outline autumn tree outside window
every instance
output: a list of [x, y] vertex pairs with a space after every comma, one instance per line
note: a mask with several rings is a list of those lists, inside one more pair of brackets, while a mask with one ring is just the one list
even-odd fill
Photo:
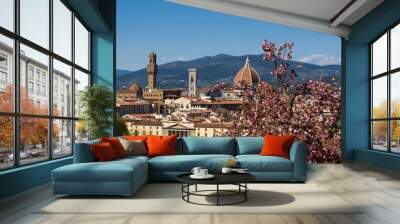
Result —
[[370, 78], [371, 112], [370, 119], [371, 129], [371, 149], [396, 153], [400, 153], [400, 73], [400, 25], [398, 24], [385, 32], [370, 44], [371, 65], [370, 69], [371, 73]]
[[0, 170], [8, 169], [20, 166], [73, 155], [73, 142], [86, 140], [87, 132], [84, 125], [78, 123], [79, 117], [79, 98], [80, 91], [90, 84], [90, 32], [87, 26], [64, 0], [1, 0], [0, 8], [10, 12], [2, 15], [0, 23], [0, 145]]

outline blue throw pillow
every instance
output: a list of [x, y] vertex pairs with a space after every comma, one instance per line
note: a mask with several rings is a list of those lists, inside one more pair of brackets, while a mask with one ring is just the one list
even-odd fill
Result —
[[236, 153], [237, 155], [250, 154], [258, 154], [260, 153], [263, 146], [263, 137], [237, 137], [236, 140]]
[[219, 154], [234, 155], [235, 151], [235, 145], [234, 138], [230, 137], [183, 137], [181, 141], [182, 153], [185, 154], [195, 155], [196, 154]]

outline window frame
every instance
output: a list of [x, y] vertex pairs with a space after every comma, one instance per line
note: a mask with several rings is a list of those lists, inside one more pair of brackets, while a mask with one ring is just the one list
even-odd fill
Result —
[[[389, 153], [394, 154], [400, 154], [400, 152], [396, 152], [392, 151], [392, 137], [391, 135], [392, 129], [391, 125], [393, 121], [400, 121], [400, 117], [393, 117], [392, 114], [391, 86], [391, 82], [392, 76], [399, 72], [400, 72], [400, 67], [395, 68], [391, 69], [391, 30], [396, 27], [400, 25], [400, 21], [397, 21], [380, 34], [368, 44], [369, 50], [369, 140], [370, 150]], [[386, 114], [386, 118], [373, 118], [373, 81], [382, 77], [386, 77], [387, 95], [387, 103], [386, 108], [387, 112]], [[373, 44], [378, 40], [386, 34], [387, 36], [387, 53], [387, 68], [385, 72], [379, 74], [373, 75]], [[381, 150], [374, 148], [373, 123], [377, 121], [386, 121], [387, 136], [386, 141], [386, 150]]]
[[[57, 60], [67, 65], [71, 66], [71, 90], [72, 94], [71, 105], [75, 104], [75, 90], [74, 86], [75, 78], [75, 68], [89, 76], [89, 81], [88, 85], [91, 86], [93, 78], [91, 70], [92, 60], [91, 53], [92, 45], [91, 41], [92, 35], [92, 31], [75, 10], [64, 0], [58, 0], [67, 8], [71, 11], [71, 16], [70, 20], [72, 29], [71, 32], [71, 58], [68, 59], [54, 52], [53, 39], [53, 23], [54, 19], [53, 8], [53, 0], [48, 0], [49, 4], [49, 45], [48, 49], [20, 35], [20, 0], [14, 0], [13, 3], [14, 16], [13, 21], [14, 30], [12, 31], [0, 26], [0, 35], [13, 39], [13, 62], [12, 67], [14, 82], [14, 87], [13, 112], [0, 112], [0, 116], [9, 116], [13, 118], [13, 166], [0, 168], [0, 172], [40, 163], [52, 160], [57, 160], [72, 156], [74, 151], [75, 135], [75, 130], [76, 122], [80, 118], [75, 116], [75, 108], [71, 107], [71, 116], [59, 116], [53, 115], [53, 59]], [[48, 56], [49, 60], [48, 67], [48, 83], [47, 87], [48, 107], [48, 113], [45, 115], [21, 113], [20, 108], [20, 46], [22, 44]], [[30, 118], [43, 118], [47, 119], [48, 125], [48, 133], [47, 140], [49, 144], [47, 145], [48, 156], [41, 161], [23, 164], [21, 164], [20, 157], [20, 119], [25, 117]], [[66, 120], [71, 122], [71, 154], [54, 157], [53, 135], [53, 121], [57, 120]], [[88, 43], [89, 50], [88, 51], [89, 62], [88, 69], [82, 67], [75, 63], [75, 18], [81, 23], [88, 32], [89, 36]], [[27, 80], [31, 79], [28, 72], [26, 75]], [[33, 74], [35, 79], [35, 69]]]

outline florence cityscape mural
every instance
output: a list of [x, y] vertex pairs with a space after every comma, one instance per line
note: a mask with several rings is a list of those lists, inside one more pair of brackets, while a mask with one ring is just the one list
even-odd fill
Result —
[[[294, 28], [279, 26], [253, 20], [182, 6], [171, 5], [165, 2], [153, 1], [155, 4], [143, 4], [138, 6], [136, 14], [125, 14], [121, 8], [120, 19], [144, 16], [143, 12], [154, 11], [157, 15], [145, 20], [130, 19], [132, 27], [143, 30], [141, 36], [133, 36], [130, 30], [120, 30], [117, 45], [117, 95], [116, 106], [118, 114], [119, 134], [129, 133], [133, 135], [165, 135], [214, 137], [219, 136], [262, 136], [266, 134], [283, 135], [295, 135], [297, 139], [305, 142], [308, 147], [308, 161], [316, 163], [326, 162], [336, 163], [341, 161], [341, 78], [340, 51], [340, 39], [309, 31], [302, 31], [296, 36], [290, 36]], [[178, 30], [170, 25], [189, 14], [193, 15]], [[164, 25], [162, 30], [152, 29], [154, 23]], [[173, 9], [176, 13], [171, 19], [168, 9]], [[212, 24], [212, 19], [219, 19], [222, 24]], [[227, 22], [236, 26], [224, 27]], [[208, 33], [216, 38], [205, 38]], [[317, 35], [319, 42], [311, 41]], [[129, 48], [124, 47], [126, 42], [130, 42]], [[135, 45], [135, 38], [142, 41]], [[245, 34], [239, 30], [250, 31]], [[159, 12], [162, 6], [164, 11]]]

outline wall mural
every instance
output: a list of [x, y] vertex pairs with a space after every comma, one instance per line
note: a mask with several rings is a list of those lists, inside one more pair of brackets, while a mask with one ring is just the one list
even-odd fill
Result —
[[[119, 21], [125, 21], [117, 24], [117, 102], [116, 100], [118, 134], [145, 135], [168, 135], [209, 137], [224, 136], [262, 136], [266, 134], [281, 135], [294, 135], [308, 146], [308, 161], [315, 163], [337, 163], [341, 161], [341, 90], [340, 39], [328, 35], [281, 26], [239, 17], [183, 6], [161, 1], [152, 1], [152, 5], [143, 3], [132, 6], [130, 1], [120, 1], [117, 6]], [[149, 11], [156, 12], [145, 20], [140, 19]], [[281, 36], [286, 37], [290, 34], [293, 42], [282, 41]], [[137, 35], [132, 31], [132, 27], [145, 35]], [[174, 25], [179, 21], [183, 24], [178, 27]], [[267, 41], [261, 41], [266, 37], [272, 37]]]

